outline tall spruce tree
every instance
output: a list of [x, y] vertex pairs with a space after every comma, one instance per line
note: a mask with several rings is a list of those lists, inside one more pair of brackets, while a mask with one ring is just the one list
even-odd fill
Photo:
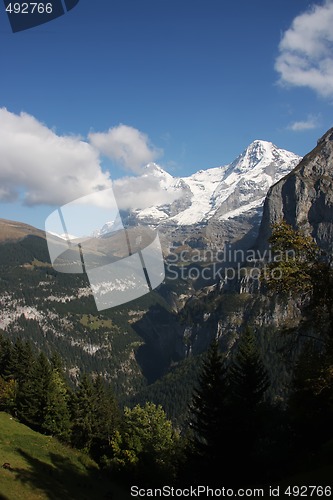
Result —
[[36, 357], [34, 353], [30, 342], [24, 342], [22, 339], [18, 338], [15, 342], [13, 346], [12, 351], [11, 361], [9, 367], [13, 377], [17, 382], [19, 386], [24, 383], [25, 380], [30, 377], [36, 360]]
[[265, 417], [263, 402], [264, 395], [269, 386], [268, 374], [261, 360], [253, 333], [250, 329], [246, 329], [238, 343], [237, 352], [233, 360], [227, 364], [223, 362], [223, 357], [219, 352], [217, 340], [213, 342], [206, 356], [199, 379], [199, 383], [192, 400], [190, 426], [193, 430], [192, 449], [189, 455], [189, 468], [191, 474], [194, 470], [198, 481], [206, 480], [212, 483], [220, 481], [213, 472], [215, 463], [220, 463], [224, 485], [244, 485], [254, 477], [253, 459], [255, 455], [255, 449]]
[[13, 357], [13, 347], [12, 342], [1, 334], [0, 339], [0, 375], [6, 380], [13, 377], [13, 373], [12, 371], [13, 365], [12, 361]]
[[75, 447], [89, 451], [92, 442], [94, 431], [93, 433], [94, 425], [94, 390], [93, 383], [90, 376], [84, 374], [81, 379], [78, 388], [72, 397], [71, 405], [72, 421], [72, 442]]
[[110, 443], [115, 431], [120, 423], [120, 411], [113, 391], [111, 386], [107, 385], [101, 376], [99, 376], [93, 381], [92, 410], [92, 437], [90, 447], [90, 451], [95, 460], [101, 463], [107, 463], [111, 455], [111, 448]]
[[262, 361], [252, 329], [247, 327], [241, 336], [238, 344], [236, 354], [229, 365], [228, 374], [229, 389], [228, 394], [228, 404], [231, 426], [229, 430], [232, 437], [232, 446], [230, 446], [229, 465], [233, 473], [233, 481], [237, 478], [238, 484], [245, 484], [255, 479], [260, 459], [258, 451], [260, 447], [259, 443], [264, 441], [266, 421], [269, 416], [269, 405], [264, 404], [264, 396], [270, 385], [268, 373]]
[[219, 349], [217, 340], [214, 340], [206, 354], [198, 381], [198, 386], [194, 392], [190, 409], [190, 414], [189, 425], [192, 430], [192, 436], [188, 453], [189, 469], [191, 469], [191, 476], [194, 469], [197, 481], [205, 479], [211, 479], [212, 466], [223, 459], [225, 437], [224, 435], [228, 420], [228, 414], [226, 406], [226, 401], [228, 389], [226, 381], [226, 371], [224, 365], [222, 356]]
[[251, 328], [247, 327], [239, 340], [237, 352], [229, 368], [228, 375], [230, 386], [230, 393], [235, 406], [239, 405], [244, 410], [249, 411], [253, 411], [263, 399], [266, 392], [270, 385], [268, 373], [263, 363], [259, 353], [255, 337]]
[[69, 393], [67, 385], [62, 374], [59, 370], [54, 368], [52, 371], [49, 382], [47, 393], [45, 413], [42, 425], [42, 429], [64, 441], [68, 442], [70, 437], [71, 423], [69, 405]]
[[48, 391], [52, 374], [51, 366], [45, 354], [40, 353], [37, 358], [30, 373], [25, 380], [19, 387], [17, 397], [17, 410], [19, 418], [34, 428], [41, 429], [45, 420], [47, 408]]

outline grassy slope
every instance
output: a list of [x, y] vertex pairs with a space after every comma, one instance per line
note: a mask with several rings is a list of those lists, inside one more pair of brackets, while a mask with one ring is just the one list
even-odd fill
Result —
[[29, 235], [33, 235], [38, 236], [45, 239], [45, 232], [27, 224], [22, 223], [14, 221], [4, 220], [6, 219], [0, 219], [0, 242], [11, 241], [16, 241], [21, 239]]
[[[51, 437], [42, 435], [19, 423], [5, 413], [0, 413], [0, 500], [70, 500], [74, 499], [89, 500], [93, 498], [97, 500], [116, 498], [120, 500], [128, 497], [110, 482], [100, 477], [97, 466], [91, 459], [84, 454], [63, 445]], [[11, 471], [2, 467], [3, 463], [10, 463]]]

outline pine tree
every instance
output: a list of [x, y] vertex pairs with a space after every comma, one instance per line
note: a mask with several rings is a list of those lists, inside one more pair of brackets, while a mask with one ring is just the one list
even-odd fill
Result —
[[30, 342], [24, 342], [19, 337], [15, 342], [12, 348], [12, 354], [9, 366], [9, 370], [11, 371], [13, 377], [19, 385], [23, 384], [26, 379], [31, 375], [36, 359]]
[[43, 353], [35, 357], [30, 343], [17, 339], [14, 344], [0, 339], [0, 365], [5, 378], [1, 378], [0, 396], [2, 407], [18, 415], [21, 420], [36, 429], [56, 436], [65, 440], [69, 440], [70, 424], [70, 417], [68, 405], [68, 388], [64, 378], [64, 374], [61, 368], [59, 359], [54, 356], [51, 363]]
[[19, 418], [34, 428], [41, 429], [45, 420], [49, 385], [51, 380], [52, 372], [50, 364], [45, 354], [40, 353], [36, 360], [30, 373], [27, 377], [25, 381], [20, 384], [17, 397], [17, 410]]
[[50, 362], [52, 369], [56, 369], [63, 377], [64, 375], [64, 367], [63, 360], [59, 353], [56, 350], [54, 353], [53, 351], [51, 358], [50, 357]]
[[62, 374], [59, 370], [54, 368], [52, 371], [49, 382], [47, 393], [45, 413], [42, 425], [42, 429], [48, 433], [57, 437], [65, 441], [69, 441], [71, 425], [69, 406], [69, 393], [67, 385]]
[[194, 432], [194, 440], [195, 446], [199, 454], [212, 456], [216, 450], [216, 434], [220, 426], [221, 414], [221, 402], [225, 396], [226, 392], [225, 377], [225, 371], [221, 354], [219, 353], [217, 341], [213, 341], [208, 352], [199, 377], [198, 387], [194, 392], [192, 400], [190, 425]]
[[12, 342], [1, 334], [0, 339], [0, 375], [6, 380], [10, 378], [13, 378], [12, 367], [13, 349]]
[[[188, 466], [191, 476], [194, 469], [196, 480], [214, 480], [211, 474], [214, 464], [221, 462], [225, 456], [226, 433], [229, 426], [229, 416], [226, 404], [227, 398], [228, 388], [226, 380], [226, 372], [222, 356], [219, 351], [218, 343], [215, 339], [212, 343], [208, 351], [199, 376], [198, 385], [194, 392], [190, 409], [190, 414], [189, 425], [193, 432], [188, 451]], [[222, 463], [223, 467], [227, 464]]]
[[248, 326], [240, 338], [236, 355], [230, 366], [228, 375], [230, 386], [230, 391], [235, 405], [239, 404], [242, 409], [250, 412], [256, 409], [259, 403], [261, 403], [266, 392], [270, 385], [269, 380], [268, 373], [261, 359], [257, 346], [255, 337], [253, 332]]
[[223, 482], [227, 485], [243, 485], [255, 476], [252, 464], [256, 440], [259, 436], [263, 419], [261, 408], [264, 395], [269, 386], [268, 376], [260, 358], [253, 334], [249, 329], [243, 334], [238, 346], [237, 353], [233, 361], [226, 365], [218, 349], [218, 344], [215, 340], [211, 345], [204, 362], [199, 380], [199, 385], [194, 394], [192, 403], [190, 425], [194, 432], [192, 440], [192, 450], [189, 455], [189, 466], [190, 472], [195, 471], [195, 475], [198, 481], [206, 481], [217, 484], [219, 480], [213, 471], [215, 463], [220, 463], [223, 474]]
[[119, 425], [120, 421], [120, 414], [117, 402], [111, 387], [107, 385], [100, 375], [98, 376], [93, 383], [93, 389], [92, 422], [92, 438], [90, 447], [90, 451], [95, 460], [106, 463], [111, 455], [110, 443], [115, 431]]
[[78, 388], [72, 397], [71, 405], [72, 413], [72, 443], [77, 448], [89, 450], [93, 439], [94, 419], [94, 390], [92, 380], [88, 375], [84, 374], [80, 381]]
[[228, 406], [231, 418], [230, 435], [232, 435], [232, 447], [230, 447], [229, 465], [235, 472], [240, 484], [244, 484], [255, 479], [255, 475], [259, 468], [257, 462], [261, 460], [258, 454], [259, 444], [265, 433], [265, 425], [269, 415], [270, 406], [264, 403], [264, 397], [270, 385], [268, 374], [260, 356], [253, 331], [248, 326], [239, 341], [236, 354], [229, 367], [228, 374], [229, 387], [228, 398]]

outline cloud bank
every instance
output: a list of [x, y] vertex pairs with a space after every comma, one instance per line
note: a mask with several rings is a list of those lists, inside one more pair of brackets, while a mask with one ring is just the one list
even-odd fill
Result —
[[294, 86], [307, 87], [313, 90], [321, 96], [332, 98], [333, 92], [333, 0], [327, 0], [321, 5], [314, 5], [306, 12], [296, 17], [293, 21], [291, 26], [284, 34], [279, 45], [279, 55], [276, 60], [275, 65], [275, 69], [280, 75], [280, 83]]
[[90, 134], [88, 142], [79, 137], [66, 135], [61, 136], [27, 113], [14, 114], [4, 108], [0, 108], [0, 202], [20, 202], [30, 206], [43, 205], [60, 206], [88, 194], [112, 187], [117, 187], [119, 203], [126, 209], [146, 207], [172, 201], [175, 197], [174, 193], [168, 194], [153, 177], [126, 177], [113, 183], [109, 173], [102, 170], [100, 154], [105, 154], [122, 166], [138, 174], [143, 173], [145, 164], [151, 161], [161, 154], [160, 150], [150, 145], [148, 137], [137, 129], [123, 125], [111, 129], [107, 132]]
[[132, 127], [124, 125], [120, 125], [110, 129], [104, 133], [90, 133], [88, 137], [91, 144], [103, 154], [126, 169], [137, 174], [141, 173], [143, 167], [147, 164], [156, 160], [162, 154], [162, 150], [156, 148], [150, 144], [148, 136], [136, 129]]
[[[142, 176], [138, 177], [126, 177], [116, 180], [113, 185], [114, 192], [117, 202], [119, 208], [125, 210], [133, 208], [143, 209], [154, 205], [161, 206], [161, 205], [171, 203], [180, 197], [182, 193], [180, 189], [173, 189], [167, 190], [162, 188], [158, 179], [153, 176]], [[133, 203], [135, 203], [135, 207], [133, 207]]]
[[108, 174], [102, 171], [98, 153], [92, 146], [77, 137], [65, 136], [60, 136], [30, 115], [23, 113], [19, 115], [10, 112], [3, 108], [0, 112], [0, 182], [1, 188], [0, 197], [1, 201], [14, 201], [21, 195], [25, 204], [30, 205], [46, 204], [51, 205], [60, 205], [91, 192], [110, 187], [112, 184]]

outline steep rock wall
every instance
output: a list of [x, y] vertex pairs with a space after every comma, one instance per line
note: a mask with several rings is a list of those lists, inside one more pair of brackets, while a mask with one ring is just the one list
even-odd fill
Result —
[[333, 127], [319, 140], [316, 147], [308, 154], [304, 158], [294, 170], [270, 188], [265, 201], [262, 220], [257, 241], [257, 246], [262, 249], [266, 248], [268, 244], [268, 239], [271, 233], [271, 225], [283, 219], [295, 228], [304, 230], [306, 234], [312, 235], [320, 247], [329, 252], [333, 253]]

